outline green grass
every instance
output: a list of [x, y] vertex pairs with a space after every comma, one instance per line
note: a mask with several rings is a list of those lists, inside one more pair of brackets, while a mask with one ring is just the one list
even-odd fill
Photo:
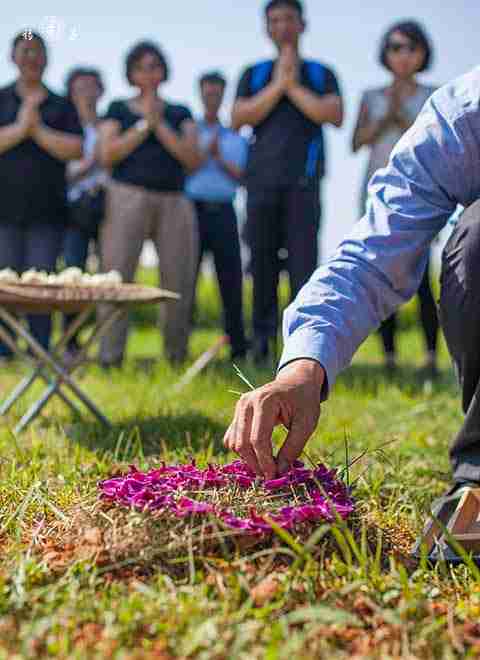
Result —
[[[127, 515], [126, 526], [134, 536], [116, 539], [123, 549], [115, 566], [103, 556], [101, 544], [90, 554], [85, 528], [75, 521], [79, 503], [92, 513], [98, 480], [133, 463], [144, 469], [160, 460], [184, 461], [193, 456], [201, 463], [231, 460], [220, 442], [234, 410], [236, 397], [228, 391], [245, 389], [225, 354], [179, 394], [172, 397], [172, 387], [183, 372], [170, 369], [161, 359], [162, 342], [155, 328], [154, 309], [136, 311], [125, 370], [107, 375], [93, 365], [80, 374], [82, 386], [95, 397], [113, 421], [113, 430], [107, 433], [88, 418], [75, 421], [60, 401], [53, 401], [30, 429], [15, 439], [11, 430], [40, 389], [35, 389], [3, 421], [0, 430], [0, 659], [49, 657], [80, 658], [266, 658], [435, 658], [478, 657], [480, 646], [480, 586], [474, 566], [444, 567], [413, 566], [406, 555], [412, 540], [422, 527], [429, 502], [449, 484], [448, 444], [461, 422], [458, 395], [444, 345], [441, 350], [441, 378], [435, 384], [421, 380], [422, 349], [412, 304], [402, 313], [399, 374], [389, 380], [384, 375], [378, 339], [372, 336], [361, 348], [352, 367], [339, 379], [308, 448], [309, 456], [342, 467], [345, 457], [345, 437], [351, 458], [368, 449], [373, 451], [351, 469], [350, 479], [355, 481], [358, 511], [348, 527], [320, 528], [308, 542], [280, 536], [260, 548], [239, 544], [211, 549], [206, 557], [188, 549], [188, 533], [180, 539], [187, 549], [163, 560], [162, 547], [140, 514]], [[197, 326], [191, 340], [192, 360], [220, 335], [218, 298], [212, 282], [203, 279], [196, 314]], [[2, 392], [7, 392], [25, 370], [17, 364], [0, 376]], [[269, 380], [271, 373], [244, 366], [245, 373], [257, 386]], [[96, 510], [96, 524], [106, 530], [110, 522]], [[372, 450], [391, 440], [381, 453]]]

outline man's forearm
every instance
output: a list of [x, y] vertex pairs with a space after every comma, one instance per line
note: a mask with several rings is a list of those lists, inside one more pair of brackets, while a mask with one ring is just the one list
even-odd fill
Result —
[[0, 128], [0, 154], [5, 152], [22, 142], [25, 138], [25, 128], [16, 122], [9, 125]]
[[329, 94], [321, 96], [311, 91], [300, 84], [296, 84], [288, 89], [287, 94], [292, 103], [307, 117], [318, 124], [327, 123], [340, 127], [343, 121], [343, 105], [341, 97], [336, 94]]
[[36, 127], [32, 133], [32, 137], [36, 143], [57, 159], [64, 161], [72, 160], [80, 158], [82, 154], [82, 141], [80, 137], [71, 135], [60, 131], [55, 130], [41, 124]]
[[243, 125], [256, 126], [268, 116], [284, 94], [284, 88], [274, 80], [260, 92], [250, 98], [240, 98], [235, 103], [232, 114], [232, 126], [234, 130], [239, 130]]

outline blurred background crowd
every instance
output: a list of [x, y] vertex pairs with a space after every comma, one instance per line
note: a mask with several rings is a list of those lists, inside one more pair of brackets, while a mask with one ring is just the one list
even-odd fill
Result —
[[[170, 100], [163, 91], [172, 73], [170, 62], [176, 53], [165, 52], [162, 44], [150, 39], [132, 42], [120, 65], [132, 94], [114, 99], [100, 112], [106, 93], [102, 63], [92, 60], [66, 71], [64, 92], [55, 94], [44, 81], [54, 51], [44, 33], [28, 26], [13, 36], [9, 53], [17, 76], [0, 90], [0, 177], [3, 195], [0, 217], [0, 268], [53, 270], [71, 266], [86, 268], [89, 255], [96, 255], [99, 270], [118, 270], [126, 282], [133, 281], [147, 240], [157, 253], [160, 286], [181, 293], [181, 302], [165, 306], [161, 323], [167, 359], [181, 364], [187, 356], [197, 281], [204, 255], [211, 254], [221, 295], [225, 332], [230, 338], [231, 358], [238, 360], [250, 355], [258, 365], [275, 360], [279, 325], [278, 283], [281, 272], [287, 273], [292, 298], [315, 270], [322, 253], [322, 212], [326, 199], [324, 176], [342, 178], [343, 172], [332, 170], [325, 134], [343, 127], [346, 95], [335, 67], [305, 53], [302, 44], [308, 23], [304, 5], [297, 0], [272, 0], [263, 7], [263, 20], [271, 44], [272, 58], [246, 63], [236, 80], [229, 80], [220, 59], [215, 67], [198, 72], [196, 83], [202, 111], [194, 115], [188, 99]], [[387, 163], [392, 147], [410, 127], [435, 87], [417, 76], [429, 71], [437, 47], [423, 23], [409, 18], [379, 28], [371, 47], [384, 74], [383, 85], [366, 84], [354, 112], [356, 119], [349, 140], [352, 153], [362, 150], [368, 154], [355, 213], [360, 218], [368, 204], [367, 185], [372, 174]], [[419, 322], [425, 341], [425, 367], [435, 376], [438, 324], [428, 268], [419, 290]], [[120, 366], [124, 358], [129, 323], [126, 317], [117, 322], [102, 342], [99, 359], [104, 367]], [[397, 319], [391, 316], [380, 328], [386, 368], [395, 370]], [[29, 318], [33, 335], [45, 348], [50, 344], [51, 320], [46, 315]], [[253, 278], [253, 321], [251, 329], [244, 322], [243, 277]], [[224, 107], [226, 90], [233, 92], [231, 114]], [[0, 357], [11, 359], [7, 347], [0, 345]], [[74, 338], [67, 349], [74, 356], [78, 346]], [[239, 219], [239, 194], [245, 211]], [[358, 61], [368, 53], [357, 53]], [[345, 189], [354, 185], [344, 180]]]

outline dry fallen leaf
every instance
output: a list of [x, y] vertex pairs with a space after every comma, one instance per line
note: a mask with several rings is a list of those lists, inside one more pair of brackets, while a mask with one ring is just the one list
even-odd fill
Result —
[[259, 607], [264, 605], [274, 598], [274, 597], [278, 592], [280, 588], [280, 584], [278, 580], [273, 574], [264, 579], [251, 590], [250, 594], [255, 605]]
[[102, 533], [101, 529], [97, 527], [95, 527], [85, 530], [83, 537], [84, 542], [91, 545], [101, 545], [102, 541]]

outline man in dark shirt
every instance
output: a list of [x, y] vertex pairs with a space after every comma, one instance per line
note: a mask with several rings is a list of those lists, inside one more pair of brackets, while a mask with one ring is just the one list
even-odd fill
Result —
[[268, 34], [280, 54], [275, 62], [263, 62], [246, 69], [240, 81], [232, 116], [232, 125], [236, 129], [248, 124], [254, 129], [254, 140], [251, 147], [246, 177], [248, 196], [247, 215], [247, 234], [252, 253], [254, 357], [257, 363], [264, 362], [269, 358], [269, 340], [276, 337], [278, 321], [277, 291], [279, 272], [279, 249], [286, 248], [288, 252], [287, 265], [292, 297], [296, 294], [317, 266], [317, 239], [320, 217], [320, 178], [324, 175], [325, 163], [322, 124], [327, 123], [340, 127], [343, 119], [343, 110], [338, 83], [332, 71], [318, 62], [303, 60], [299, 54], [299, 42], [306, 26], [301, 2], [297, 0], [270, 0], [265, 9]]
[[[81, 140], [82, 130], [76, 110], [70, 101], [51, 92], [42, 81], [47, 62], [47, 49], [42, 37], [35, 33], [20, 33], [13, 39], [11, 57], [18, 70], [18, 76], [14, 83], [0, 89], [0, 179], [2, 186], [2, 196], [0, 210], [0, 269], [11, 268], [19, 272], [32, 268], [53, 271], [60, 252], [67, 217], [66, 192], [66, 162], [81, 156], [82, 146]], [[30, 326], [33, 336], [44, 348], [48, 348], [51, 325], [49, 316], [39, 315], [30, 318]], [[6, 345], [0, 343], [0, 358], [6, 359], [12, 356]]]

